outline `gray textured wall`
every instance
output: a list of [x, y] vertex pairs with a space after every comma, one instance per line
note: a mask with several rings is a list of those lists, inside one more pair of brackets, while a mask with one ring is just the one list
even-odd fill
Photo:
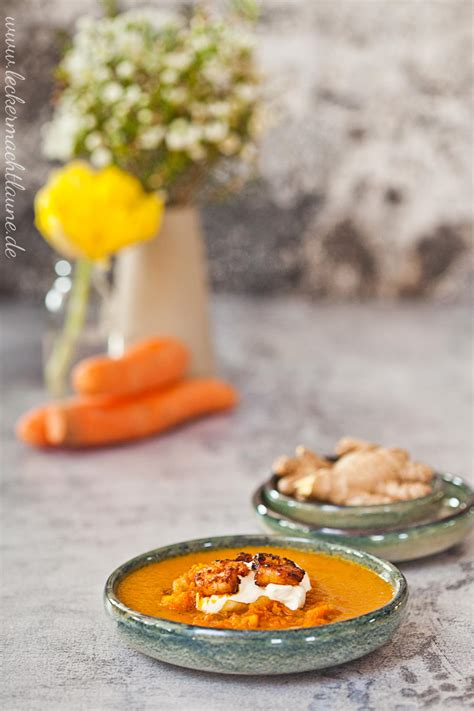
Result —
[[[466, 296], [472, 262], [469, 257], [472, 222], [471, 84], [472, 78], [471, 0], [422, 0], [263, 0], [259, 27], [259, 52], [267, 77], [274, 121], [261, 150], [261, 180], [227, 203], [206, 207], [204, 214], [212, 277], [216, 289], [247, 292], [301, 292], [335, 298], [395, 298], [409, 296], [455, 300]], [[0, 260], [1, 291], [40, 295], [50, 283], [53, 255], [32, 227], [31, 199], [49, 169], [39, 150], [41, 124], [48, 118], [53, 66], [57, 58], [57, 36], [61, 28], [71, 29], [77, 15], [99, 13], [96, 0], [24, 0], [10, 4], [9, 13], [17, 20], [17, 54], [20, 70], [27, 76], [22, 92], [25, 99], [17, 134], [18, 159], [27, 169], [28, 189], [16, 202], [19, 237], [28, 250], [14, 261]], [[156, 0], [150, 4], [165, 6], [181, 4]], [[122, 6], [140, 7], [142, 3], [129, 1]]]

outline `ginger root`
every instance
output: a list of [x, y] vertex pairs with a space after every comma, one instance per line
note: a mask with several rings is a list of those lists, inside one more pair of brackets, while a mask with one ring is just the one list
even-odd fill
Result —
[[423, 497], [431, 491], [432, 469], [426, 464], [411, 461], [406, 450], [392, 447], [386, 448], [364, 441], [347, 437], [340, 440], [335, 448], [339, 458], [334, 463], [321, 457], [303, 446], [298, 447], [294, 457], [281, 457], [273, 464], [273, 471], [279, 477], [278, 488], [283, 494], [292, 495], [301, 500], [314, 499], [338, 505], [369, 505], [389, 503]]
[[294, 458], [282, 456], [273, 462], [273, 472], [278, 476], [297, 475], [301, 475], [305, 473], [312, 473], [315, 468], [322, 468], [332, 466], [329, 461], [320, 457], [313, 452], [302, 445], [296, 447]]

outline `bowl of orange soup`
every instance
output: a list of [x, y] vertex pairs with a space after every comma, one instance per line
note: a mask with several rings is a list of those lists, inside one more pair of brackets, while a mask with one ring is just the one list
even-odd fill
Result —
[[395, 566], [370, 554], [340, 545], [305, 539], [254, 534], [199, 539], [162, 547], [136, 557], [117, 568], [108, 578], [104, 593], [105, 607], [120, 635], [130, 647], [156, 659], [184, 667], [206, 671], [239, 674], [280, 674], [319, 669], [350, 661], [373, 651], [388, 642], [403, 619], [408, 597], [406, 579]]

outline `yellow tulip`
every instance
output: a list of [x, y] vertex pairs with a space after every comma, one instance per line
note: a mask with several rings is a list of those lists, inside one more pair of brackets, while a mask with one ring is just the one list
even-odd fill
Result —
[[35, 200], [35, 224], [43, 236], [57, 251], [76, 261], [72, 286], [65, 313], [63, 330], [56, 340], [45, 367], [46, 381], [52, 394], [59, 397], [64, 391], [66, 378], [86, 316], [91, 275], [94, 263], [106, 263], [110, 256], [123, 248], [148, 239], [156, 235], [161, 223], [164, 207], [163, 201], [158, 195], [145, 192], [138, 179], [114, 166], [95, 171], [84, 162], [74, 161], [59, 170], [53, 172], [45, 186], [37, 193]]
[[56, 250], [70, 258], [80, 258], [95, 261], [102, 261], [123, 248], [148, 239], [156, 234], [161, 223], [164, 207], [163, 201], [158, 195], [144, 191], [138, 179], [113, 165], [94, 172], [85, 162], [74, 161], [61, 169], [53, 172], [45, 186], [37, 193], [35, 200], [35, 224], [42, 235]]

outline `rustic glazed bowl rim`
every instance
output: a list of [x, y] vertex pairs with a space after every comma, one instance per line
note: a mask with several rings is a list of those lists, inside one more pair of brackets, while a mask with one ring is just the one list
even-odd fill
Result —
[[[391, 616], [404, 606], [408, 598], [408, 588], [405, 576], [395, 565], [374, 555], [345, 545], [294, 536], [283, 536], [282, 535], [258, 534], [241, 534], [194, 539], [157, 548], [137, 556], [122, 564], [108, 577], [104, 591], [104, 604], [110, 615], [125, 624], [130, 621], [138, 623], [150, 631], [156, 629], [176, 633], [189, 638], [222, 638], [246, 640], [256, 639], [263, 641], [282, 637], [289, 640], [300, 636], [302, 641], [322, 639], [351, 630], [357, 631], [378, 620]], [[163, 557], [158, 560], [177, 557], [176, 552], [186, 545], [186, 550], [177, 556], [201, 550], [219, 550], [230, 547], [242, 547], [246, 545], [258, 545], [287, 547], [312, 552], [330, 553], [334, 554], [341, 553], [341, 558], [357, 563], [379, 575], [382, 570], [385, 574], [384, 580], [389, 583], [394, 592], [393, 598], [382, 607], [350, 619], [319, 626], [264, 630], [241, 630], [210, 628], [146, 615], [126, 606], [115, 593], [115, 589], [120, 580], [134, 570], [155, 561], [155, 556], [160, 553]], [[364, 563], [369, 561], [375, 564], [375, 569]]]
[[[387, 539], [397, 538], [401, 535], [405, 538], [408, 534], [440, 528], [456, 520], [469, 515], [474, 506], [474, 495], [472, 489], [466, 481], [457, 475], [443, 474], [441, 477], [442, 481], [464, 489], [466, 494], [466, 501], [447, 515], [440, 518], [432, 518], [421, 522], [401, 524], [398, 528], [362, 529], [322, 526], [309, 523], [304, 523], [273, 510], [264, 500], [263, 493], [264, 485], [260, 485], [252, 497], [252, 505], [259, 516], [266, 516], [278, 521], [288, 521], [293, 525], [293, 529], [300, 529], [312, 534], [318, 533], [326, 535], [341, 536], [349, 536], [355, 539], [359, 537], [370, 540], [374, 536], [374, 540], [380, 540], [380, 535]], [[265, 507], [265, 512], [261, 511]]]
[[269, 497], [272, 498], [272, 492], [276, 492], [274, 498], [278, 498], [290, 508], [308, 511], [320, 511], [336, 515], [346, 513], [362, 515], [366, 513], [374, 514], [395, 513], [402, 513], [416, 506], [424, 504], [438, 499], [441, 500], [443, 492], [443, 476], [436, 472], [433, 477], [433, 483], [431, 492], [424, 496], [404, 501], [382, 504], [350, 505], [338, 505], [316, 500], [300, 500], [279, 491], [275, 483], [281, 478], [272, 472], [271, 478], [264, 482], [263, 487], [267, 487]]

